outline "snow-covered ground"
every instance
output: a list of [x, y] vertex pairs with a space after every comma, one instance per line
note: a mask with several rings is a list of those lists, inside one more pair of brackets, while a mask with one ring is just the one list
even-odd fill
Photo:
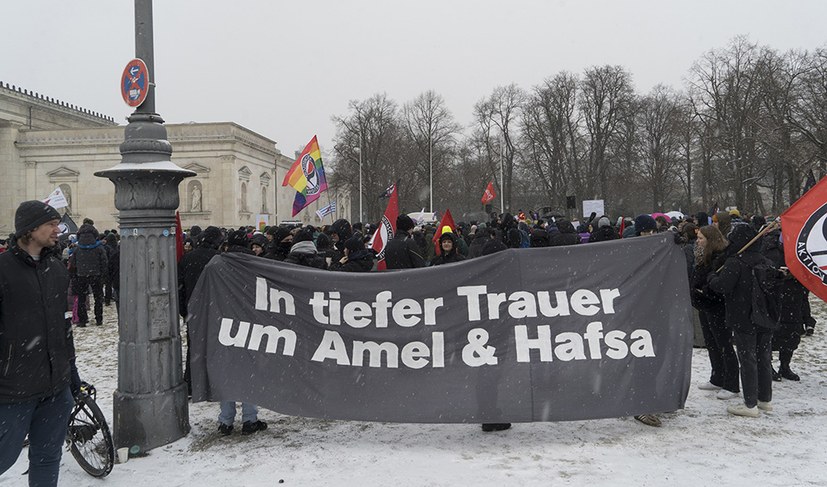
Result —
[[[753, 420], [728, 415], [725, 410], [727, 402], [716, 399], [714, 393], [697, 390], [697, 385], [708, 380], [709, 365], [705, 350], [694, 349], [693, 384], [684, 410], [661, 416], [665, 426], [654, 429], [628, 418], [573, 422], [515, 424], [511, 430], [495, 433], [482, 433], [478, 424], [424, 425], [328, 421], [287, 416], [262, 409], [259, 417], [269, 423], [269, 429], [251, 436], [240, 436], [237, 416], [236, 432], [230, 437], [218, 436], [216, 403], [190, 404], [191, 434], [175, 443], [151, 451], [149, 456], [115, 466], [110, 476], [101, 482], [85, 474], [68, 452], [62, 458], [60, 486], [122, 485], [127, 486], [394, 486], [602, 486], [827, 486], [827, 305], [814, 298], [812, 306], [818, 322], [814, 337], [805, 337], [794, 358], [793, 369], [801, 375], [802, 381], [774, 383], [773, 411]], [[98, 387], [98, 402], [111, 422], [112, 394], [117, 384], [117, 332], [114, 306], [107, 309], [106, 326], [76, 330], [76, 341], [81, 375]], [[16, 464], [0, 480], [0, 486], [26, 485], [26, 449]]]

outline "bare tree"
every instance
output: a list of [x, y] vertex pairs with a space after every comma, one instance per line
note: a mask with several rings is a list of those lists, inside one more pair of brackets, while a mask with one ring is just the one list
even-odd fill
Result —
[[619, 125], [624, 118], [630, 115], [630, 105], [633, 99], [633, 88], [631, 82], [631, 76], [622, 66], [605, 66], [587, 68], [584, 74], [579, 95], [579, 106], [585, 122], [588, 146], [587, 155], [584, 159], [587, 177], [586, 182], [586, 196], [595, 198], [599, 196], [608, 199], [608, 180], [609, 174], [606, 156], [610, 141], [617, 133]]
[[636, 169], [645, 182], [651, 198], [652, 211], [662, 210], [673, 192], [679, 165], [680, 127], [681, 115], [679, 97], [670, 89], [662, 85], [657, 85], [651, 93], [640, 100], [637, 114], [638, 124], [639, 157]]
[[361, 189], [364, 209], [363, 218], [367, 221], [378, 221], [385, 206], [378, 197], [390, 184], [398, 179], [412, 180], [413, 169], [405, 157], [406, 140], [399, 122], [397, 105], [384, 94], [377, 94], [363, 101], [352, 100], [349, 104], [349, 112], [348, 116], [332, 117], [337, 126], [334, 150], [336, 156], [334, 170], [336, 183], [347, 187], [354, 198], [352, 205], [355, 213], [354, 220], [358, 217], [359, 176], [361, 171], [362, 182]]
[[[405, 130], [415, 150], [414, 166], [417, 174], [417, 180], [422, 182], [434, 193], [434, 199], [438, 202], [446, 196], [447, 186], [452, 182], [442, 177], [448, 172], [444, 170], [450, 165], [455, 145], [455, 136], [460, 128], [447, 108], [442, 97], [434, 91], [426, 91], [404, 105], [402, 111]], [[435, 191], [438, 186], [443, 191]], [[429, 211], [434, 211], [432, 206]], [[426, 201], [431, 202], [429, 197]]]
[[[504, 87], [497, 87], [489, 97], [478, 102], [475, 106], [474, 112], [477, 123], [477, 135], [481, 137], [484, 142], [489, 169], [493, 179], [498, 182], [501, 189], [500, 197], [504, 199], [504, 206], [507, 211], [511, 210], [512, 196], [512, 182], [519, 135], [517, 123], [525, 98], [524, 91], [512, 84]], [[499, 179], [502, 171], [502, 180]]]

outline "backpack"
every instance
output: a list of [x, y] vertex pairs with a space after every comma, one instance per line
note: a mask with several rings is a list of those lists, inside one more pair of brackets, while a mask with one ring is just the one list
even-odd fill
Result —
[[752, 284], [751, 307], [750, 319], [758, 327], [770, 330], [777, 330], [780, 325], [780, 284], [781, 280], [776, 269], [767, 263], [761, 263], [751, 268]]

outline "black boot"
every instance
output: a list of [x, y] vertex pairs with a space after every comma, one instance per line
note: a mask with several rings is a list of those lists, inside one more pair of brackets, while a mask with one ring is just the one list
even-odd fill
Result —
[[796, 381], [800, 381], [800, 376], [794, 373], [788, 366], [786, 367], [782, 366], [780, 369], [780, 376], [787, 380]]
[[800, 377], [796, 374], [790, 369], [790, 365], [793, 353], [792, 351], [788, 350], [784, 350], [779, 352], [779, 356], [781, 364], [779, 371], [780, 375], [785, 379], [793, 381], [800, 381]]

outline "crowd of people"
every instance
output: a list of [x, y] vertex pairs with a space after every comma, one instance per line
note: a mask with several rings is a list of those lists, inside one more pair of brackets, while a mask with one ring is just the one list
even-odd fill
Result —
[[[592, 215], [583, 222], [572, 222], [564, 218], [533, 219], [521, 211], [517, 216], [492, 214], [489, 221], [461, 222], [454, 227], [417, 223], [405, 214], [398, 216], [395, 235], [387, 242], [382, 255], [386, 269], [405, 269], [449, 264], [509, 249], [576, 245], [669, 232], [685, 256], [691, 303], [697, 311], [712, 371], [708, 381], [698, 386], [724, 400], [743, 398], [726, 409], [733, 415], [753, 417], [772, 409], [772, 381], [801, 379], [792, 369], [792, 360], [802, 336], [813, 335], [815, 323], [809, 311], [808, 291], [786, 270], [780, 228], [759, 216], [746, 217], [734, 210], [710, 215], [700, 213], [679, 219], [643, 214], [633, 219]], [[56, 479], [62, 438], [42, 431], [43, 414], [54, 428], [61, 422], [63, 434], [71, 401], [69, 364], [74, 356], [71, 325], [87, 326], [91, 299], [95, 325], [103, 324], [103, 307], [118, 303], [119, 271], [119, 236], [115, 230], [99, 232], [88, 218], [73, 236], [59, 236], [59, 212], [38, 201], [22, 203], [15, 215], [15, 233], [0, 242], [0, 370], [0, 474], [16, 461], [24, 435], [30, 436], [30, 476]], [[237, 252], [333, 272], [376, 272], [378, 259], [370, 244], [375, 227], [342, 219], [321, 227], [304, 226], [240, 227], [236, 229], [191, 227], [185, 235], [184, 254], [178, 263], [179, 313], [186, 320], [188, 303], [202, 270], [213, 257], [223, 252]], [[754, 305], [755, 267], [772, 268], [779, 318], [773, 327], [757, 324], [749, 312]], [[267, 429], [267, 424], [258, 419], [256, 405], [242, 403], [242, 435]], [[237, 405], [232, 401], [220, 403], [219, 433], [232, 434]], [[20, 322], [29, 322], [46, 340], [21, 348], [33, 331], [20, 329]], [[27, 293], [25, 303], [39, 295], [42, 305], [32, 307], [15, 302], [16, 293]], [[653, 413], [634, 417], [649, 426], [661, 426], [661, 420]], [[510, 423], [482, 424], [483, 431], [508, 430]], [[778, 351], [779, 367], [773, 367], [773, 350]], [[189, 384], [188, 356], [185, 378]]]

